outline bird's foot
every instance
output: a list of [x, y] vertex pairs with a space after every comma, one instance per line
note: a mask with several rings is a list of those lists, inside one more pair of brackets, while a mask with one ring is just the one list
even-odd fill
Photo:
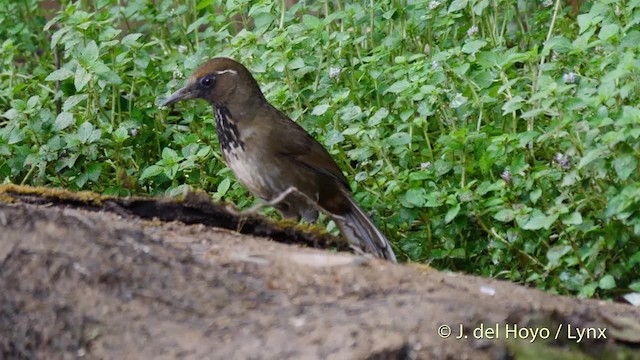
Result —
[[[302, 196], [308, 200], [310, 204], [316, 204], [312, 200], [303, 193], [294, 187], [290, 187], [284, 191], [274, 198], [268, 201], [259, 203], [246, 210], [239, 211], [231, 206], [227, 206], [227, 210], [232, 214], [238, 216], [248, 216], [257, 214], [260, 210], [266, 207], [277, 207], [278, 204], [285, 200], [288, 196], [292, 194], [296, 194]], [[318, 206], [317, 204], [314, 206]]]
[[[278, 205], [291, 195], [295, 195], [305, 199], [310, 207], [309, 211], [302, 215], [309, 223], [314, 222], [317, 218], [317, 213], [321, 212], [333, 217], [335, 217], [336, 215], [330, 213], [317, 204], [317, 202], [299, 190], [295, 187], [289, 187], [288, 189], [282, 192], [273, 199], [259, 203], [246, 210], [239, 211], [231, 206], [227, 206], [227, 210], [234, 215], [244, 217], [258, 214], [259, 211], [265, 207], [274, 207], [286, 218], [292, 218], [300, 220], [301, 214], [287, 212]], [[338, 216], [336, 217], [341, 218], [343, 217]]]

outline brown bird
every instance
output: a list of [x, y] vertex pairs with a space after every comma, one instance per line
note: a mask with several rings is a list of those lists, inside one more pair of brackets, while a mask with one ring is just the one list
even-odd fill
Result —
[[267, 201], [286, 217], [304, 218], [311, 223], [318, 218], [318, 208], [329, 214], [337, 224], [343, 236], [353, 245], [378, 257], [397, 262], [389, 242], [354, 200], [347, 179], [326, 149], [300, 126], [274, 107], [266, 100], [255, 79], [243, 65], [229, 58], [214, 58], [201, 65], [189, 78], [185, 86], [171, 95], [163, 105], [167, 106], [179, 101], [198, 98], [206, 100], [212, 105], [220, 144], [227, 164], [241, 183], [255, 195]]

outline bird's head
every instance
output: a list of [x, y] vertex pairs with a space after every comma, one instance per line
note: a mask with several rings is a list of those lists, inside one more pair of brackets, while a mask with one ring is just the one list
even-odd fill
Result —
[[183, 100], [196, 99], [204, 99], [214, 106], [234, 104], [242, 104], [251, 99], [264, 99], [262, 93], [257, 83], [248, 70], [241, 64], [229, 58], [215, 58], [208, 61], [196, 69], [188, 79], [184, 87], [171, 94], [162, 105], [167, 106]]

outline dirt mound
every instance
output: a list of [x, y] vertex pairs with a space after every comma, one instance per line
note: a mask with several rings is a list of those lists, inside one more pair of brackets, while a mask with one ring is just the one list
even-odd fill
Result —
[[[240, 219], [199, 196], [182, 201], [157, 201], [149, 199], [113, 199], [90, 194], [2, 186], [0, 194], [0, 358], [15, 359], [95, 358], [104, 359], [362, 359], [463, 359], [560, 358], [639, 358], [640, 309], [624, 304], [556, 296], [506, 282], [463, 275], [437, 272], [427, 267], [399, 265], [342, 252], [330, 252], [307, 247], [346, 249], [340, 241], [315, 230], [309, 232], [296, 226], [282, 226], [258, 217]], [[240, 234], [237, 229], [279, 240]]]

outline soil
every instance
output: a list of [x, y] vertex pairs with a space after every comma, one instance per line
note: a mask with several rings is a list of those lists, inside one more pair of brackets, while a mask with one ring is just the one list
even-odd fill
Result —
[[[94, 194], [0, 185], [0, 359], [471, 359], [585, 359], [594, 358], [640, 359], [640, 308], [626, 304], [551, 295], [513, 283], [453, 273], [439, 272], [426, 266], [395, 264], [351, 253], [341, 241], [317, 229], [255, 217], [241, 218], [202, 195], [189, 195], [185, 200], [129, 199], [108, 198]], [[437, 331], [446, 332], [445, 324], [452, 329], [447, 339]]]

